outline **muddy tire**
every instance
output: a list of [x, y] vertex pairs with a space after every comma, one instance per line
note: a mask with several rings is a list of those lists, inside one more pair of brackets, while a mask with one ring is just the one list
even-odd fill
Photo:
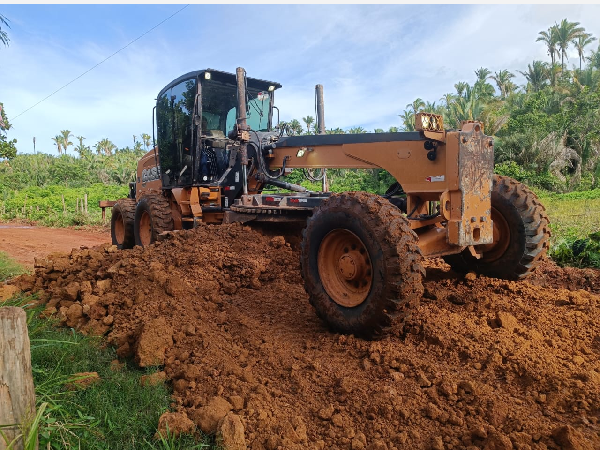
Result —
[[316, 209], [303, 232], [301, 248], [301, 271], [309, 298], [319, 317], [335, 331], [353, 334], [369, 338], [383, 334], [393, 324], [401, 327], [418, 304], [423, 292], [422, 278], [425, 274], [416, 234], [411, 230], [406, 219], [397, 208], [377, 195], [359, 192], [334, 194]]
[[135, 200], [129, 199], [121, 199], [112, 207], [111, 224], [111, 232], [112, 244], [117, 246], [120, 249], [130, 249], [134, 247], [135, 243], [134, 228], [135, 212], [136, 204]]
[[157, 241], [159, 235], [163, 232], [168, 231], [172, 231], [174, 226], [169, 202], [164, 196], [156, 194], [150, 194], [142, 197], [136, 206], [134, 231], [135, 237], [135, 244], [145, 247]]
[[530, 275], [545, 256], [549, 247], [550, 230], [548, 226], [549, 222], [545, 209], [535, 194], [523, 184], [509, 177], [494, 175], [492, 192], [491, 196], [492, 218], [494, 225], [494, 244], [478, 247], [483, 250], [481, 259], [475, 258], [468, 249], [459, 254], [443, 257], [455, 272], [461, 273], [474, 272], [491, 277], [511, 280], [522, 279]]

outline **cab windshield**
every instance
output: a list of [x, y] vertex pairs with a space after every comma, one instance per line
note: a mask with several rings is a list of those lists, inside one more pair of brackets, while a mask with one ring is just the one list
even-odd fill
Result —
[[[203, 134], [207, 134], [211, 130], [213, 135], [223, 133], [225, 137], [231, 132], [236, 122], [236, 108], [237, 102], [236, 91], [236, 86], [215, 80], [205, 80], [203, 84], [202, 95], [202, 126]], [[269, 131], [269, 118], [271, 99], [270, 93], [266, 90], [261, 90], [249, 87], [248, 86], [247, 123], [252, 130], [259, 131]]]

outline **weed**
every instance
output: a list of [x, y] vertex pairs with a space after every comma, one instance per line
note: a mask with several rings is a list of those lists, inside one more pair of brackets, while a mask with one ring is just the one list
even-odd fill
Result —
[[24, 268], [13, 260], [4, 252], [0, 252], [0, 282], [4, 282], [8, 279], [26, 272]]

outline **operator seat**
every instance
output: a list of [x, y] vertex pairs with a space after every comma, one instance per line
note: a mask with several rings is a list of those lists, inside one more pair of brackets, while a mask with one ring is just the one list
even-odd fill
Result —
[[206, 181], [218, 179], [223, 175], [227, 167], [228, 157], [228, 153], [226, 149], [228, 140], [222, 130], [203, 130], [205, 145], [201, 154], [201, 170], [202, 180]]

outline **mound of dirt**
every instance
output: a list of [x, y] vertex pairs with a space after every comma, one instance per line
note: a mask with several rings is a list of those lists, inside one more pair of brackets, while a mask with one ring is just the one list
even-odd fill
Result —
[[206, 432], [219, 434], [223, 442], [235, 442], [234, 448], [269, 449], [524, 449], [600, 449], [600, 272], [563, 269], [546, 262], [529, 281], [511, 282], [476, 276], [457, 277], [440, 259], [428, 262], [425, 294], [404, 335], [396, 330], [377, 342], [329, 332], [310, 307], [299, 273], [298, 236], [271, 236], [235, 223], [170, 234], [165, 240], [147, 248], [119, 251], [112, 246], [75, 250], [36, 261], [36, 275], [20, 277], [15, 283], [24, 290], [45, 290], [46, 315], [57, 315], [64, 324], [88, 333], [105, 334], [121, 357], [133, 356], [140, 366], [160, 365], [173, 385], [176, 410]]

